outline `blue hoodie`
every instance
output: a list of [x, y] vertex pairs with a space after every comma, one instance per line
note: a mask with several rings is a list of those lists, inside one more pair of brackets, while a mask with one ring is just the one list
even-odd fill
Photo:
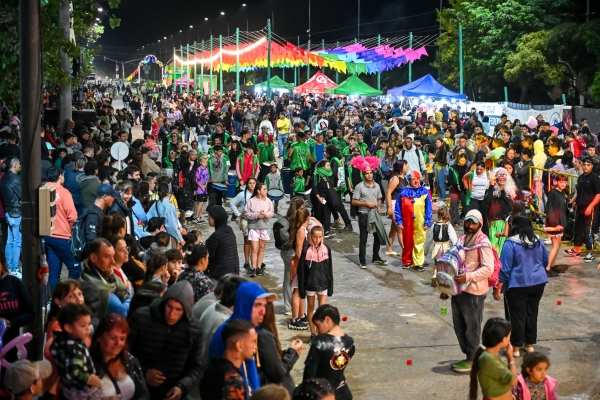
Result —
[[[209, 347], [209, 360], [223, 356], [225, 348], [222, 338], [222, 331], [224, 326], [232, 319], [241, 319], [251, 322], [253, 309], [255, 300], [261, 295], [267, 293], [259, 284], [252, 282], [244, 282], [239, 287], [236, 293], [233, 312], [231, 317], [217, 329], [211, 340]], [[246, 384], [251, 388], [253, 392], [260, 388], [260, 378], [255, 359], [244, 361], [246, 374]]]
[[502, 292], [512, 288], [528, 287], [548, 282], [547, 274], [545, 269], [548, 263], [548, 253], [546, 247], [538, 237], [536, 244], [528, 241], [524, 242], [517, 236], [512, 236], [507, 239], [502, 250], [500, 257], [502, 268], [499, 274], [499, 281], [503, 283]]

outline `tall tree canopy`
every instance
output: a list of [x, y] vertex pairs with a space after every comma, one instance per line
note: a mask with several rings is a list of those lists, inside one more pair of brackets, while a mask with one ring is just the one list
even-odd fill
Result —
[[[43, 84], [52, 87], [71, 78], [69, 73], [60, 69], [59, 53], [61, 49], [67, 52], [71, 58], [79, 58], [82, 53], [87, 61], [100, 49], [90, 50], [88, 46], [94, 43], [105, 30], [101, 25], [95, 25], [94, 11], [99, 7], [95, 0], [72, 0], [72, 25], [75, 35], [75, 43], [62, 39], [62, 28], [58, 21], [58, 12], [60, 0], [41, 0], [42, 73]], [[19, 21], [18, 16], [19, 0], [1, 0], [0, 5], [0, 77], [0, 102], [5, 102], [10, 108], [14, 108], [19, 101], [20, 94], [19, 63]], [[121, 22], [113, 14], [109, 19], [109, 23], [112, 28], [117, 27]], [[121, 0], [109, 0], [109, 5], [111, 9], [117, 8]], [[90, 71], [89, 63], [85, 63], [82, 67], [82, 74], [86, 75]]]

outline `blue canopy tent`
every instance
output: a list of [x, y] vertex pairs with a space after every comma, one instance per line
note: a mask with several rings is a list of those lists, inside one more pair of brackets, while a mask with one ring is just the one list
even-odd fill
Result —
[[419, 79], [399, 87], [390, 89], [387, 91], [387, 95], [395, 96], [414, 97], [419, 97], [421, 96], [460, 99], [464, 100], [468, 97], [463, 94], [456, 93], [446, 88], [438, 82], [429, 74]]

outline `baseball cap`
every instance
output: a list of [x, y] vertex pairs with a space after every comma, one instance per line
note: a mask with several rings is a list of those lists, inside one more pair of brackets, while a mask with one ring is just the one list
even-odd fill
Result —
[[480, 222], [476, 216], [474, 215], [469, 215], [465, 217], [465, 221], [468, 220], [470, 220], [476, 223], [479, 223]]
[[414, 140], [414, 136], [415, 138], [414, 134], [410, 134], [406, 136], [405, 139], [408, 138], [412, 140]]
[[4, 385], [9, 392], [14, 395], [20, 395], [27, 391], [34, 383], [37, 379], [45, 379], [50, 376], [52, 369], [50, 362], [46, 360], [37, 362], [33, 362], [26, 360], [18, 360], [20, 361], [13, 362], [6, 372], [4, 379]]
[[100, 197], [106, 195], [112, 196], [115, 197], [119, 197], [120, 193], [114, 189], [111, 185], [107, 184], [103, 184], [98, 187], [97, 192], [97, 196]]
[[276, 299], [277, 301], [277, 295], [273, 293], [266, 292], [257, 296], [256, 298], [265, 299], [269, 302], [274, 302]]

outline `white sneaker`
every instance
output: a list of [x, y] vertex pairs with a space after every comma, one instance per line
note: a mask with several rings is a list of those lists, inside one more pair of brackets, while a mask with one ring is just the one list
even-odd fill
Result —
[[10, 275], [17, 277], [18, 279], [22, 279], [22, 274], [21, 272], [17, 270], [18, 271], [12, 271], [11, 270]]
[[394, 251], [386, 251], [385, 254], [387, 256], [398, 256], [399, 254]]
[[551, 243], [552, 245], [552, 242], [550, 238], [548, 238], [544, 240], [544, 244], [550, 245]]

